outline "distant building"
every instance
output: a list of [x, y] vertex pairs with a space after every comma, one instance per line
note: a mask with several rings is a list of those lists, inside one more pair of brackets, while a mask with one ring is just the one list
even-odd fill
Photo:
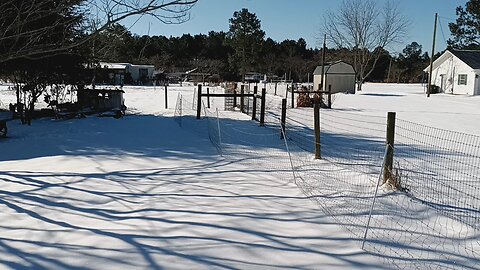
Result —
[[[324, 72], [323, 85], [325, 85], [324, 90], [330, 90], [334, 93], [350, 93], [354, 94], [355, 92], [356, 73], [352, 65], [349, 64], [342, 61], [336, 61], [338, 62], [328, 63], [324, 68]], [[320, 89], [322, 73], [322, 66], [317, 66], [313, 74], [314, 76], [314, 90], [318, 90]]]
[[244, 77], [245, 82], [255, 83], [259, 83], [260, 81], [264, 80], [264, 75], [262, 74], [257, 73], [253, 72], [250, 72], [245, 74], [245, 79]]
[[153, 77], [155, 69], [153, 65], [138, 65], [127, 63], [113, 63], [101, 62], [100, 67], [104, 70], [102, 80], [104, 83], [116, 85], [130, 84], [137, 85], [148, 85], [152, 84]]
[[[440, 91], [445, 93], [456, 94], [480, 95], [480, 50], [447, 50], [433, 63], [432, 80], [432, 85], [438, 86]], [[430, 70], [430, 66], [429, 66], [423, 70], [428, 73]]]

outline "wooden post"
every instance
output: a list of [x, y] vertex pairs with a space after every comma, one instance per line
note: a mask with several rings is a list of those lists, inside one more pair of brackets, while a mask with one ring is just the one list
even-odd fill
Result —
[[332, 93], [331, 92], [331, 87], [332, 89], [331, 85], [328, 85], [328, 108], [331, 109], [332, 107], [332, 101], [331, 97]]
[[255, 120], [256, 119], [257, 103], [257, 99], [256, 95], [258, 91], [258, 86], [255, 86], [254, 89], [254, 94], [252, 108], [252, 120]]
[[[293, 86], [292, 84], [291, 95], [291, 101], [292, 105], [291, 103], [291, 108], [294, 108], [295, 107], [294, 92]], [[287, 93], [288, 91], [288, 85], [287, 87]]]
[[320, 134], [320, 104], [319, 102], [315, 102], [314, 105], [314, 121], [315, 141], [315, 159], [321, 159], [321, 153]]
[[207, 87], [207, 108], [210, 108], [210, 98], [209, 93], [210, 95], [209, 87]]
[[200, 84], [198, 84], [197, 102], [197, 114], [196, 119], [200, 119], [201, 110], [202, 94], [202, 85]]
[[430, 97], [431, 91], [433, 72], [433, 62], [435, 50], [435, 46], [436, 32], [438, 15], [439, 14], [435, 13], [435, 17], [434, 28], [433, 37], [432, 50], [430, 58], [429, 76], [428, 80], [427, 97]]
[[244, 85], [241, 85], [241, 89], [240, 94], [241, 94], [240, 99], [240, 110], [243, 114], [244, 110]]
[[236, 89], [234, 89], [233, 92], [234, 95], [233, 100], [233, 108], [236, 108], [237, 106], [237, 102]]
[[265, 114], [266, 95], [266, 89], [264, 88], [262, 88], [261, 99], [261, 104], [260, 121], [260, 126], [264, 126]]
[[165, 83], [165, 109], [168, 109], [168, 97], [167, 86]]
[[277, 82], [275, 82], [275, 88], [274, 95], [277, 95]]
[[281, 118], [281, 133], [280, 135], [281, 139], [284, 139], [284, 135], [286, 130], [286, 115], [287, 99], [285, 98], [283, 99], [282, 100]]
[[384, 183], [390, 179], [391, 178], [391, 174], [393, 170], [394, 145], [395, 127], [396, 112], [388, 112], [387, 121], [387, 125], [386, 142], [389, 147], [388, 147], [385, 164], [383, 178], [384, 176]]

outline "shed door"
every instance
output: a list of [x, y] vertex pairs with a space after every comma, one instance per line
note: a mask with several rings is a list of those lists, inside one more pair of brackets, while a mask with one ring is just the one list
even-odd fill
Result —
[[475, 77], [475, 82], [474, 95], [480, 95], [480, 75], [478, 74], [476, 74]]

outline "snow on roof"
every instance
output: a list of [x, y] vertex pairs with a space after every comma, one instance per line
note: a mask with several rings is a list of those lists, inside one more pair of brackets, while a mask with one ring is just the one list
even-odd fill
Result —
[[114, 63], [104, 62], [100, 62], [100, 66], [103, 68], [110, 69], [119, 69], [124, 70], [128, 68], [129, 67], [148, 68], [154, 68], [154, 65], [133, 64], [127, 63]]
[[125, 63], [116, 63], [100, 62], [100, 66], [103, 68], [112, 69], [126, 69], [127, 66], [131, 64]]

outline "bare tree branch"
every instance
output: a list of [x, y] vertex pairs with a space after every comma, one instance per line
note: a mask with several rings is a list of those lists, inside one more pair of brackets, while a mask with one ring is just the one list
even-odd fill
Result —
[[397, 3], [392, 0], [387, 1], [381, 9], [377, 7], [378, 2], [373, 0], [343, 0], [338, 10], [328, 12], [323, 24], [323, 31], [331, 42], [338, 48], [346, 48], [352, 52], [353, 64], [357, 73], [359, 91], [364, 80], [371, 74], [380, 56], [380, 51], [385, 48], [393, 44], [400, 42], [405, 35], [410, 23], [408, 19], [402, 15]]
[[[44, 8], [50, 1], [35, 0], [29, 1], [4, 0], [0, 5], [0, 44], [0, 63], [20, 58], [40, 58], [46, 55], [64, 52], [85, 44], [109, 26], [134, 16], [150, 16], [166, 24], [180, 24], [190, 19], [189, 12], [198, 0], [59, 0], [55, 8]], [[75, 7], [78, 16], [76, 20], [66, 21], [52, 21], [50, 25], [42, 27], [34, 27], [36, 22], [46, 19], [66, 9], [64, 5], [72, 5], [72, 2], [79, 2]], [[68, 24], [76, 24], [83, 34], [73, 41], [67, 40], [49, 43], [48, 36], [55, 29], [67, 28]]]

